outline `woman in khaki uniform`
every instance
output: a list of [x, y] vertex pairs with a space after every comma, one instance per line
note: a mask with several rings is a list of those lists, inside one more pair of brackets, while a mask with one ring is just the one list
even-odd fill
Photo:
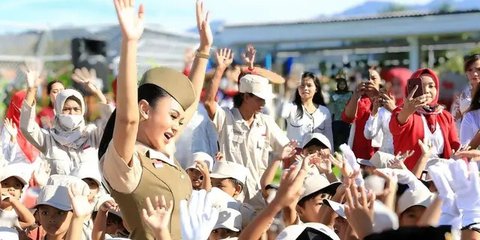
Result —
[[141, 217], [142, 209], [146, 207], [145, 198], [163, 195], [168, 202], [173, 199], [173, 212], [169, 229], [173, 239], [181, 239], [179, 204], [180, 200], [189, 199], [192, 190], [190, 181], [188, 176], [173, 157], [173, 146], [183, 127], [193, 114], [199, 101], [199, 94], [202, 89], [206, 67], [212, 42], [212, 35], [206, 19], [203, 13], [203, 7], [201, 3], [197, 3], [197, 20], [200, 38], [200, 46], [197, 52], [190, 77], [192, 82], [180, 72], [167, 68], [152, 68], [144, 74], [139, 86], [137, 86], [137, 68], [136, 57], [137, 43], [143, 32], [143, 22], [144, 10], [142, 5], [136, 14], [132, 0], [114, 0], [115, 5], [122, 32], [122, 44], [120, 64], [117, 87], [117, 108], [107, 124], [99, 150], [101, 161], [100, 165], [113, 197], [120, 207], [132, 239], [154, 239], [153, 235], [143, 223]]

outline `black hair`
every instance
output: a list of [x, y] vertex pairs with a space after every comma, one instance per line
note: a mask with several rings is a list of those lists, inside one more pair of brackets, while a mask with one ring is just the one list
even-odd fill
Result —
[[242, 192], [244, 188], [244, 184], [240, 181], [236, 179], [232, 178], [228, 178], [226, 179], [230, 180], [235, 187], [236, 187], [238, 184], [241, 188], [240, 192]]
[[329, 199], [334, 196], [330, 193], [323, 191], [317, 191], [299, 200], [300, 201], [296, 204], [303, 208], [305, 207], [305, 203], [310, 200], [318, 196], [318, 195], [325, 194], [327, 199]]
[[477, 88], [472, 98], [472, 100], [470, 106], [468, 110], [470, 113], [470, 111], [474, 111], [480, 109], [480, 88], [477, 87]]
[[311, 146], [318, 146], [322, 148], [323, 149], [328, 149], [328, 146], [327, 146], [317, 139], [315, 138], [313, 139], [306, 144], [303, 148], [304, 149], [305, 149]]
[[[67, 101], [71, 100], [75, 101], [81, 108], [83, 108], [81, 100], [74, 96], [71, 96], [69, 97], [65, 100], [64, 105]], [[81, 109], [83, 113], [84, 110], [85, 109]]]
[[[146, 84], [142, 84], [138, 89], [138, 103], [140, 100], [144, 100], [148, 102], [150, 106], [155, 107], [159, 99], [164, 97], [171, 96], [164, 89], [154, 84]], [[111, 115], [105, 127], [100, 144], [99, 143], [98, 156], [100, 160], [107, 150], [109, 144], [113, 137], [113, 133], [115, 125], [116, 111], [115, 109]]]
[[237, 108], [238, 108], [242, 105], [244, 98], [245, 94], [248, 94], [250, 96], [254, 96], [254, 94], [250, 93], [242, 93], [238, 92], [237, 94], [233, 96], [234, 107]]
[[[321, 85], [319, 80], [315, 75], [315, 74], [310, 72], [306, 72], [302, 74], [302, 80], [305, 79], [313, 79], [316, 88], [316, 92], [313, 97], [313, 103], [317, 105], [325, 106], [325, 104], [323, 96], [321, 89]], [[301, 119], [303, 116], [303, 105], [299, 92], [297, 88], [293, 102], [297, 107], [297, 118]]]
[[[336, 79], [337, 83], [337, 90], [335, 92], [339, 94], [342, 94], [350, 92], [348, 88], [348, 84], [346, 79], [344, 78], [338, 78]], [[344, 83], [345, 87], [344, 89], [340, 89], [340, 83]]]
[[63, 85], [63, 84], [64, 83], [59, 80], [53, 80], [47, 84], [47, 94], [49, 95], [51, 93], [53, 86], [55, 83], [59, 83]]
[[473, 54], [464, 57], [464, 71], [467, 72], [468, 70], [476, 61], [480, 60], [480, 54]]

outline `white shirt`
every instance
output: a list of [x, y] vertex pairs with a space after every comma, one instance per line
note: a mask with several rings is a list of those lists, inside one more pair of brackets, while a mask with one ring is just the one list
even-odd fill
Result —
[[0, 209], [0, 227], [9, 227], [7, 228], [19, 227], [20, 229], [20, 225], [18, 220], [18, 216], [15, 211], [16, 210], [4, 210]]
[[469, 144], [474, 137], [480, 129], [480, 109], [477, 110], [468, 112], [465, 114], [461, 123], [460, 132], [460, 141], [462, 145]]
[[429, 130], [428, 125], [426, 119], [423, 115], [421, 115], [424, 128], [424, 140], [422, 141], [428, 140], [430, 141], [432, 148], [432, 157], [437, 157], [442, 155], [443, 154], [444, 146], [444, 140], [442, 132], [438, 122], [436, 124], [436, 128], [434, 133], [433, 133]]
[[203, 104], [199, 104], [197, 111], [187, 125], [179, 139], [175, 142], [177, 149], [183, 149], [175, 152], [175, 157], [184, 168], [188, 167], [193, 161], [193, 153], [198, 152], [204, 152], [213, 157], [217, 154], [218, 150], [217, 142], [218, 138], [216, 130], [208, 115], [208, 114]]
[[366, 139], [372, 140], [372, 147], [378, 147], [380, 151], [392, 154], [394, 153], [393, 138], [389, 128], [389, 125], [391, 117], [391, 112], [386, 109], [382, 107], [380, 107], [376, 116], [370, 116], [366, 123], [364, 130], [364, 134]]
[[218, 134], [219, 139], [220, 151], [224, 154], [225, 160], [237, 163], [245, 166], [248, 170], [245, 190], [245, 200], [255, 208], [264, 207], [265, 203], [259, 191], [261, 189], [260, 184], [260, 180], [269, 163], [270, 156], [271, 152], [280, 155], [284, 146], [288, 144], [288, 139], [272, 118], [261, 113], [255, 115], [253, 123], [249, 127], [237, 108], [227, 109], [229, 108], [221, 108], [217, 103], [217, 109], [213, 121]]
[[289, 115], [287, 119], [287, 137], [292, 140], [297, 140], [301, 147], [303, 145], [302, 141], [305, 134], [312, 133], [321, 133], [326, 136], [329, 140], [331, 145], [333, 145], [332, 121], [330, 112], [327, 108], [323, 106], [319, 106], [314, 112], [310, 114], [303, 106], [303, 114], [301, 118], [297, 118], [297, 107], [295, 104], [291, 104]]

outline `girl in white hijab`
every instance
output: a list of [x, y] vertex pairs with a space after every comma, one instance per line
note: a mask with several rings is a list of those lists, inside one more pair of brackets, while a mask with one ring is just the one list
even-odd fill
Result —
[[[21, 109], [20, 128], [26, 139], [42, 153], [50, 165], [51, 170], [51, 174], [63, 174], [68, 175], [87, 161], [98, 161], [97, 153], [97, 149], [102, 136], [104, 125], [98, 126], [85, 124], [84, 116], [86, 109], [83, 97], [78, 91], [71, 89], [67, 89], [60, 92], [57, 96], [54, 105], [55, 113], [54, 126], [50, 129], [41, 129], [35, 120], [35, 95], [37, 87], [39, 83], [38, 76], [35, 71], [26, 70], [28, 87], [27, 91], [27, 95]], [[92, 92], [100, 99], [100, 105], [102, 113], [102, 118], [108, 119], [111, 113], [111, 109], [106, 103], [106, 99], [102, 92], [98, 89], [87, 79], [80, 81]]]

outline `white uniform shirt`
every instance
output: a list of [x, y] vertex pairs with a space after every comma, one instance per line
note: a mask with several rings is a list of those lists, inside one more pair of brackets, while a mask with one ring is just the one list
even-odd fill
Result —
[[440, 127], [437, 121], [436, 125], [436, 129], [434, 133], [433, 133], [429, 130], [428, 125], [426, 119], [423, 115], [421, 115], [424, 128], [424, 140], [429, 140], [433, 149], [432, 150], [432, 154], [431, 158], [439, 157], [443, 154], [444, 146], [444, 138]]
[[394, 153], [393, 141], [393, 137], [390, 131], [389, 126], [390, 121], [391, 117], [391, 112], [386, 109], [382, 107], [380, 107], [376, 116], [370, 116], [366, 123], [364, 130], [364, 134], [366, 139], [372, 139], [372, 147], [378, 147], [380, 151], [392, 154]]
[[311, 114], [303, 107], [303, 116], [300, 118], [297, 117], [297, 105], [291, 104], [290, 110], [287, 119], [287, 135], [289, 139], [293, 140], [297, 140], [301, 147], [303, 145], [302, 141], [305, 134], [312, 133], [321, 133], [326, 136], [329, 140], [331, 145], [333, 144], [332, 121], [330, 111], [325, 106], [320, 106]]
[[463, 119], [461, 123], [460, 132], [460, 141], [462, 145], [469, 144], [474, 137], [480, 129], [480, 109], [477, 110], [468, 112], [465, 114]]
[[260, 192], [260, 180], [262, 175], [268, 166], [271, 152], [280, 155], [283, 148], [289, 141], [288, 139], [272, 118], [263, 114], [256, 114], [253, 123], [249, 127], [237, 108], [227, 109], [229, 108], [222, 108], [217, 105], [217, 109], [214, 117], [213, 122], [218, 133], [220, 150], [224, 155], [225, 160], [237, 163], [244, 166], [249, 170], [247, 174], [247, 180], [245, 188], [245, 201], [256, 208], [263, 207], [265, 204]]

